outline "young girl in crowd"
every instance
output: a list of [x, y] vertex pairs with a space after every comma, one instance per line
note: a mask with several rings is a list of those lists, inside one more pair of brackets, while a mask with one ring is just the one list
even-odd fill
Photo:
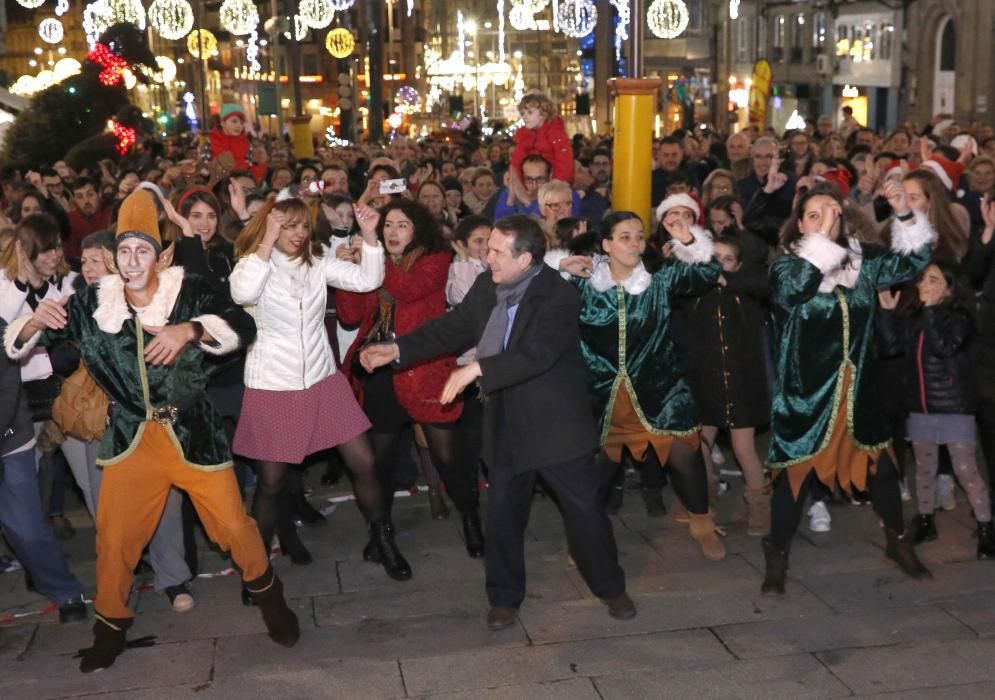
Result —
[[552, 167], [550, 178], [569, 183], [573, 183], [574, 173], [574, 161], [572, 144], [566, 133], [563, 119], [557, 115], [555, 106], [548, 96], [536, 93], [525, 96], [519, 104], [522, 126], [514, 134], [515, 146], [511, 163], [513, 176], [522, 181], [522, 164], [528, 155], [541, 155]]
[[764, 536], [769, 528], [769, 495], [762, 464], [755, 448], [755, 428], [769, 422], [770, 404], [764, 348], [765, 303], [769, 293], [766, 266], [744, 263], [739, 240], [720, 236], [714, 243], [715, 255], [722, 267], [722, 272], [711, 290], [687, 303], [686, 323], [687, 327], [686, 351], [687, 378], [702, 424], [703, 454], [710, 471], [711, 453], [720, 427], [729, 428], [734, 453], [744, 475], [747, 510], [747, 535]]
[[252, 509], [267, 547], [277, 532], [283, 549], [301, 564], [312, 560], [295, 531], [285, 486], [288, 465], [299, 464], [311, 453], [337, 446], [352, 478], [357, 504], [369, 525], [372, 550], [390, 576], [403, 581], [411, 576], [410, 568], [396, 547], [386, 505], [374, 472], [373, 454], [365, 432], [370, 427], [344, 377], [336, 368], [324, 327], [327, 286], [361, 292], [375, 289], [383, 280], [383, 250], [376, 237], [377, 212], [364, 206], [357, 211], [363, 242], [361, 259], [355, 263], [335, 258], [312, 239], [308, 207], [301, 200], [292, 198], [267, 204], [241, 233], [234, 246], [238, 260], [230, 280], [233, 301], [245, 306], [255, 319], [258, 336], [249, 350], [245, 371], [246, 390], [240, 419], [233, 443], [233, 452], [257, 460], [258, 478]]
[[[443, 405], [440, 401], [443, 388], [456, 365], [454, 357], [444, 357], [398, 373], [387, 366], [369, 374], [360, 370], [353, 373], [353, 382], [372, 426], [371, 437], [376, 457], [376, 470], [389, 514], [394, 495], [399, 441], [403, 430], [414, 423], [422, 427], [433, 465], [440, 474], [448, 495], [462, 515], [465, 543], [468, 554], [474, 558], [482, 557], [484, 544], [476, 493], [469, 469], [461, 460], [456, 423], [463, 409], [460, 403]], [[343, 293], [336, 295], [339, 318], [346, 324], [360, 324], [358, 337], [346, 356], [345, 366], [353, 368], [353, 359], [365, 343], [388, 340], [412, 332], [426, 321], [445, 313], [446, 305], [445, 293], [451, 258], [451, 246], [441, 236], [436, 219], [421, 204], [398, 198], [383, 208], [378, 229], [388, 256], [383, 284], [378, 290], [365, 293]], [[369, 548], [363, 555], [372, 559], [377, 554]]]
[[768, 465], [774, 472], [771, 535], [762, 541], [767, 566], [762, 592], [783, 594], [788, 564], [788, 549], [800, 520], [805, 499], [816, 479], [832, 489], [838, 481], [845, 492], [869, 490], [874, 508], [883, 522], [887, 541], [886, 554], [913, 578], [931, 576], [913, 551], [911, 533], [905, 533], [898, 474], [890, 453], [888, 424], [882, 418], [873, 339], [878, 289], [906, 281], [926, 266], [935, 234], [923, 211], [912, 210], [904, 189], [891, 181], [885, 191], [897, 215], [891, 231], [891, 250], [858, 242], [847, 229], [843, 215], [844, 201], [834, 183], [819, 183], [801, 195], [782, 233], [783, 255], [772, 263], [770, 277], [775, 327], [775, 380]]
[[971, 334], [973, 301], [971, 290], [952, 262], [940, 260], [928, 265], [917, 281], [918, 302], [908, 307], [904, 313], [896, 313], [898, 296], [887, 290], [878, 293], [883, 311], [879, 323], [882, 351], [887, 354], [904, 355], [908, 374], [905, 399], [909, 414], [906, 429], [915, 454], [918, 515], [913, 520], [914, 538], [917, 543], [937, 538], [933, 514], [939, 445], [946, 444], [950, 453], [953, 469], [967, 494], [977, 522], [977, 558], [984, 559], [995, 557], [995, 543], [988, 492], [976, 462], [975, 390], [968, 348]]
[[[581, 292], [581, 349], [589, 370], [589, 383], [601, 429], [601, 461], [605, 486], [611, 485], [626, 450], [642, 465], [647, 506], [660, 498], [659, 476], [662, 465], [667, 465], [674, 488], [690, 515], [690, 534], [698, 541], [706, 558], [721, 559], [726, 555], [709, 510], [707, 477], [700, 449], [700, 424], [671, 336], [670, 318], [675, 297], [703, 294], [716, 282], [720, 269], [714, 261], [711, 236], [695, 224], [698, 216], [697, 205], [688, 195], [675, 195], [663, 201], [658, 212], [673, 241], [673, 258], [652, 276], [644, 267], [641, 258], [645, 248], [642, 220], [633, 212], [615, 212], [604, 218], [600, 234], [602, 250], [608, 257], [598, 259], [589, 278], [574, 278]], [[590, 259], [577, 265], [591, 265]], [[582, 268], [569, 271], [584, 274]]]

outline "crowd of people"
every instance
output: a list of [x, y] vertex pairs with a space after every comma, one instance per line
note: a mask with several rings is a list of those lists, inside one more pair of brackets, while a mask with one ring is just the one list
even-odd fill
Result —
[[[258, 606], [273, 641], [292, 647], [300, 632], [267, 556], [275, 542], [295, 566], [313, 562], [298, 526], [326, 526], [326, 517], [307, 500], [307, 465], [318, 457], [327, 463], [326, 484], [346, 474], [369, 533], [362, 557], [401, 582], [418, 574], [394, 542], [393, 495], [424, 478], [432, 519], [458, 514], [467, 556], [484, 559], [492, 630], [509, 627], [525, 597], [524, 533], [534, 492], [545, 489], [564, 517], [570, 556], [592, 591], [617, 619], [634, 617], [609, 518], [635, 483], [649, 517], [666, 516], [663, 491], [670, 484], [680, 506], [673, 515], [712, 561], [725, 557], [716, 504], [733, 470], [743, 476], [744, 522], [721, 524], [763, 539], [765, 593], [784, 594], [791, 541], [804, 516], [815, 533], [832, 529], [828, 503], [872, 504], [883, 525], [887, 556], [911, 577], [930, 577], [913, 546], [938, 537], [934, 510], [955, 508], [955, 477], [977, 522], [977, 558], [995, 558], [992, 512], [995, 454], [995, 144], [991, 125], [962, 126], [948, 116], [878, 134], [845, 115], [782, 134], [746, 128], [722, 138], [706, 125], [653, 140], [652, 221], [612, 207], [613, 172], [630, 165], [613, 157], [611, 139], [569, 136], [550, 99], [534, 93], [521, 102], [522, 123], [513, 136], [472, 143], [451, 134], [416, 141], [399, 135], [387, 145], [319, 146], [313, 158], [293, 158], [284, 140], [252, 135], [239, 105], [223, 104], [208, 141], [149, 141], [119, 163], [103, 161], [75, 171], [64, 162], [0, 165], [0, 328], [8, 361], [0, 362], [0, 524], [11, 553], [2, 555], [2, 570], [25, 569], [29, 587], [53, 601], [66, 624], [87, 618], [84, 587], [69, 569], [58, 541], [75, 533], [64, 511], [70, 475], [97, 527], [94, 645], [83, 653], [82, 671], [106, 668], [125, 650], [133, 615], [128, 605], [135, 567], [151, 565], [155, 586], [181, 614], [196, 607], [197, 526], [240, 568], [244, 604]], [[771, 447], [761, 456], [756, 439], [768, 430]]]

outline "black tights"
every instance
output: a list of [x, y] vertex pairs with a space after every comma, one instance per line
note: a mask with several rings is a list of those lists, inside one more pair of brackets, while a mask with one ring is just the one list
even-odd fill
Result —
[[[252, 507], [252, 515], [257, 521], [264, 544], [268, 548], [275, 532], [286, 532], [285, 528], [292, 527], [291, 502], [291, 492], [288, 486], [288, 463], [258, 461], [256, 465], [257, 481]], [[374, 454], [366, 433], [338, 446], [337, 448], [351, 480], [358, 508], [369, 523], [381, 520], [386, 516], [385, 504], [374, 468]]]
[[[793, 495], [787, 474], [782, 472], [775, 478], [772, 504], [771, 541], [779, 549], [786, 551], [800, 523], [807, 495], [817, 481], [817, 477], [813, 469], [806, 477], [800, 489], [797, 500]], [[902, 508], [899, 473], [888, 452], [882, 452], [877, 463], [876, 474], [868, 473], [867, 482], [874, 510], [888, 528], [899, 534], [904, 533], [904, 522]]]
[[[441, 424], [421, 423], [433, 463], [440, 475], [450, 498], [461, 514], [467, 515], [477, 511], [477, 496], [474, 486], [475, 476], [460, 457], [460, 435], [453, 424]], [[376, 473], [384, 499], [385, 512], [389, 515], [392, 506], [401, 432], [370, 432], [375, 457]]]
[[[700, 450], [694, 449], [683, 441], [674, 438], [667, 461], [667, 465], [675, 493], [691, 514], [704, 514], [708, 512], [708, 484], [704, 461]], [[650, 446], [647, 450], [645, 459], [640, 465], [640, 470], [644, 477], [643, 485], [651, 489], [657, 484], [663, 485], [660, 476], [661, 465], [655, 450]], [[598, 458], [605, 493], [610, 488], [620, 467], [620, 463], [612, 462], [602, 450]], [[647, 485], [646, 476], [651, 476]]]

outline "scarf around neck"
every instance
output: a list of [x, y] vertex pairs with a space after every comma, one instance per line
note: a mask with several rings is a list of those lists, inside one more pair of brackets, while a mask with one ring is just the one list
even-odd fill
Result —
[[499, 354], [504, 350], [504, 342], [508, 329], [508, 310], [513, 307], [519, 305], [534, 278], [542, 271], [543, 264], [540, 259], [539, 263], [526, 270], [521, 277], [510, 283], [497, 285], [496, 294], [497, 302], [489, 317], [478, 346], [477, 358], [483, 358]]

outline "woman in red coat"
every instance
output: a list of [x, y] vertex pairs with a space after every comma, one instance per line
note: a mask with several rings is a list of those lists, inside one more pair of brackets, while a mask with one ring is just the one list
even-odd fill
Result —
[[[396, 336], [409, 334], [425, 322], [446, 313], [445, 289], [452, 255], [450, 246], [442, 237], [437, 223], [425, 207], [406, 198], [390, 201], [383, 209], [378, 232], [387, 252], [384, 285], [377, 291], [363, 294], [339, 292], [336, 297], [338, 317], [344, 325], [360, 324], [357, 339], [347, 354], [344, 364], [352, 376], [352, 382], [372, 426], [369, 434], [374, 448], [376, 468], [390, 515], [400, 434], [409, 424], [421, 425], [432, 459], [446, 487], [447, 493], [462, 516], [465, 543], [469, 556], [482, 557], [484, 544], [473, 474], [462, 459], [457, 422], [462, 412], [462, 403], [442, 404], [439, 398], [450, 375], [456, 368], [455, 356], [448, 356], [395, 372], [389, 366], [368, 374], [354, 360], [364, 343], [392, 340]], [[375, 556], [375, 550], [369, 546], [363, 556], [369, 558]]]

